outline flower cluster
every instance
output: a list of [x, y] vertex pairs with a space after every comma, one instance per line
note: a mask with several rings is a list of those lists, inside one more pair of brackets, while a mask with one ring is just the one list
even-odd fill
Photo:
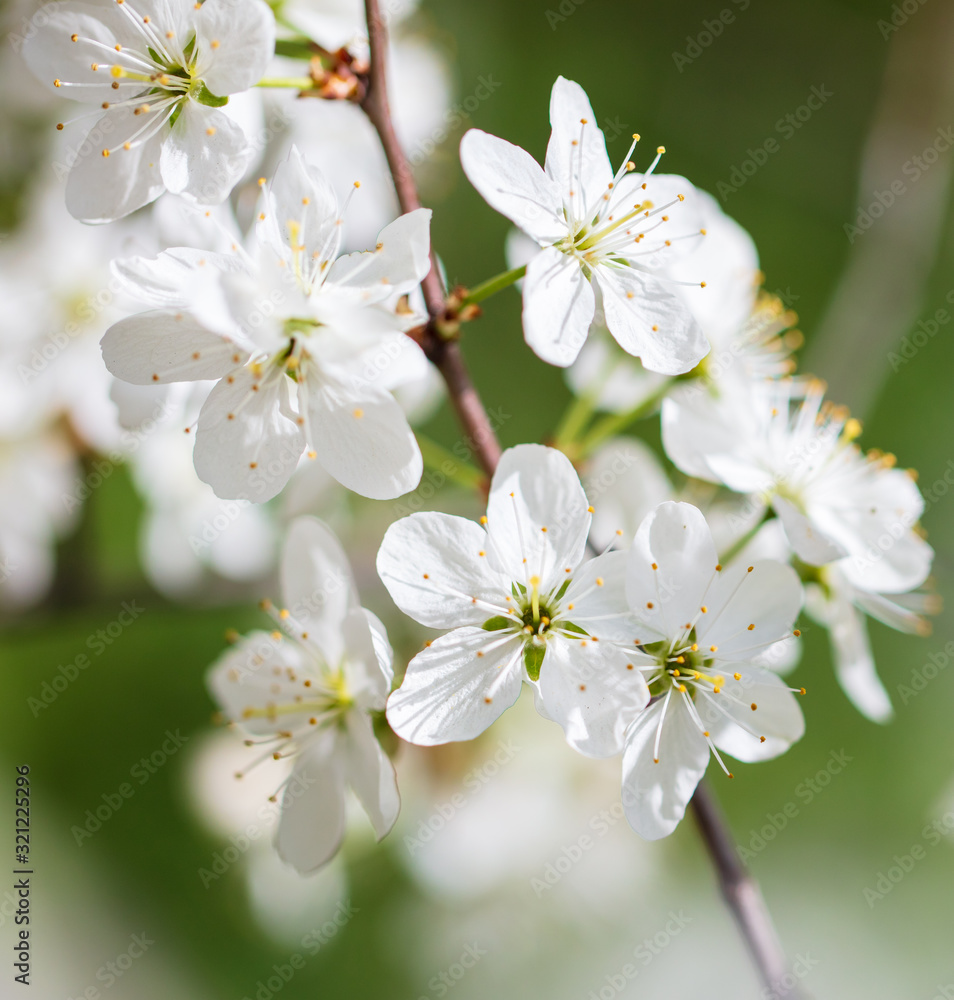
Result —
[[[706, 193], [658, 169], [666, 148], [640, 159], [638, 134], [615, 170], [589, 101], [581, 86], [560, 76], [551, 91], [549, 142], [543, 167], [524, 149], [474, 128], [459, 143], [462, 171], [489, 205], [518, 227], [507, 241], [512, 270], [479, 286], [447, 290], [400, 141], [380, 99], [365, 102], [375, 69], [360, 33], [290, 2], [277, 14], [262, 0], [104, 0], [81, 4], [58, 3], [23, 51], [29, 68], [54, 92], [92, 105], [96, 120], [70, 168], [64, 203], [73, 220], [113, 223], [156, 201], [151, 211], [118, 224], [124, 243], [81, 253], [100, 267], [111, 258], [107, 300], [87, 317], [85, 348], [33, 386], [65, 346], [4, 394], [3, 435], [42, 394], [44, 419], [29, 429], [49, 474], [14, 492], [27, 448], [2, 452], [0, 554], [33, 543], [38, 593], [50, 579], [49, 548], [68, 525], [49, 498], [82, 454], [129, 461], [154, 514], [146, 537], [154, 581], [264, 578], [279, 535], [282, 604], [263, 603], [276, 628], [238, 637], [209, 671], [209, 689], [223, 716], [257, 749], [254, 764], [284, 759], [277, 851], [298, 872], [313, 872], [334, 857], [345, 836], [349, 788], [359, 799], [379, 839], [391, 830], [401, 808], [392, 758], [398, 740], [427, 747], [479, 737], [529, 687], [537, 710], [585, 758], [621, 758], [621, 802], [631, 827], [648, 840], [668, 836], [681, 820], [712, 756], [730, 778], [732, 765], [776, 758], [802, 737], [801, 687], [782, 678], [798, 663], [801, 608], [830, 631], [837, 680], [864, 715], [885, 722], [892, 705], [876, 674], [863, 616], [922, 633], [934, 599], [925, 591], [933, 555], [918, 526], [924, 504], [913, 479], [884, 452], [859, 450], [860, 423], [827, 399], [820, 380], [796, 375], [797, 319], [777, 298], [761, 291], [755, 243]], [[443, 450], [411, 427], [431, 407], [436, 368], [469, 432], [482, 413], [455, 341], [483, 298], [521, 280], [523, 337], [541, 360], [564, 369], [575, 399], [547, 444], [488, 447], [489, 426], [472, 440], [482, 468], [450, 464], [487, 502], [483, 517], [424, 510], [385, 524], [374, 567], [394, 606], [427, 631], [397, 684], [386, 626], [364, 606], [345, 549], [317, 510], [366, 556], [376, 517], [351, 496], [390, 501], [419, 487], [426, 462], [447, 469]], [[378, 147], [358, 162], [378, 186], [374, 211], [362, 202], [362, 177], [342, 179], [344, 141], [314, 150], [315, 113], [330, 134], [354, 136], [366, 110], [385, 146], [404, 210], [396, 211]], [[667, 468], [629, 429], [658, 413]], [[9, 337], [1, 350], [19, 365], [46, 346]], [[303, 59], [306, 77], [266, 77], [276, 59]], [[268, 86], [322, 100], [262, 103]], [[277, 107], [283, 126], [253, 134]]]

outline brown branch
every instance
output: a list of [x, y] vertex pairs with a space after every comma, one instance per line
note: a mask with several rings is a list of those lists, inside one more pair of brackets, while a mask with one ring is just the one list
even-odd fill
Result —
[[[789, 971], [785, 954], [763, 896], [757, 882], [739, 858], [725, 818], [704, 778], [698, 786], [690, 802], [694, 817], [716, 871], [722, 896], [734, 917], [765, 987], [776, 987]], [[795, 988], [786, 991], [786, 996], [796, 1000], [800, 994]]]
[[[469, 375], [457, 340], [442, 335], [439, 326], [447, 317], [447, 305], [436, 256], [431, 248], [431, 268], [421, 283], [430, 320], [417, 338], [426, 355], [443, 376], [458, 419], [470, 439], [469, 443], [487, 475], [492, 475], [500, 456], [500, 446], [484, 407]], [[370, 48], [370, 62], [367, 91], [360, 105], [379, 135], [394, 183], [402, 212], [409, 212], [422, 207], [409, 163], [396, 134], [390, 112], [387, 89], [388, 30], [377, 0], [365, 0]]]
[[[785, 957], [758, 885], [737, 857], [726, 823], [704, 783], [699, 784], [691, 803], [699, 828], [718, 875], [721, 891], [735, 918], [766, 986], [775, 985], [787, 972]], [[492, 475], [500, 456], [500, 445], [466, 367], [457, 341], [442, 334], [440, 325], [452, 322], [435, 255], [431, 249], [431, 268], [422, 285], [429, 316], [429, 323], [412, 334], [444, 377], [454, 409], [486, 474]], [[370, 65], [367, 90], [361, 105], [381, 140], [402, 210], [408, 212], [422, 207], [410, 167], [393, 127], [386, 87], [388, 32], [377, 0], [365, 0], [370, 46]]]

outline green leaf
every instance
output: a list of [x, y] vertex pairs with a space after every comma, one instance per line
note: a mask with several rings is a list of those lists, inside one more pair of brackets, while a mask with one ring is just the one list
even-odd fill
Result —
[[588, 636], [588, 633], [582, 628], [570, 622], [561, 623], [561, 627], [565, 630], [584, 636]]
[[552, 600], [557, 601], [563, 597], [567, 590], [571, 582], [571, 578], [567, 578], [562, 585]]
[[506, 628], [513, 624], [513, 620], [503, 616], [494, 616], [483, 623], [481, 627], [485, 630], [492, 631], [501, 630]]
[[534, 681], [538, 681], [546, 651], [546, 647], [542, 645], [537, 645], [529, 641], [524, 647], [524, 662], [529, 678]]
[[197, 102], [204, 105], [212, 107], [221, 107], [227, 104], [230, 98], [226, 97], [219, 97], [211, 93], [203, 82], [198, 89], [192, 91], [192, 95]]

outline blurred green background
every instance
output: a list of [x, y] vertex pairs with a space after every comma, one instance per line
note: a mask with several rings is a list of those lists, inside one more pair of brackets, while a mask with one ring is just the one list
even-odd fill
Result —
[[[449, 54], [459, 101], [474, 92], [482, 76], [501, 84], [467, 121], [544, 156], [549, 88], [561, 72], [586, 87], [603, 129], [620, 124], [610, 157], [623, 158], [631, 131], [669, 150], [663, 167], [714, 193], [755, 149], [774, 136], [780, 147], [724, 204], [758, 243], [767, 289], [780, 291], [801, 317], [806, 363], [864, 418], [863, 445], [893, 451], [930, 486], [952, 461], [954, 345], [946, 328], [895, 373], [888, 356], [919, 319], [943, 306], [954, 277], [949, 180], [954, 153], [945, 153], [877, 225], [851, 243], [843, 227], [954, 119], [954, 17], [939, 0], [916, 6], [896, 33], [878, 27], [893, 14], [889, 2], [724, 1], [735, 18], [690, 62], [675, 60], [724, 8], [717, 0], [678, 3], [610, 0], [425, 0], [418, 23]], [[63, 544], [60, 581], [45, 606], [4, 625], [1, 638], [0, 754], [10, 803], [14, 763], [33, 768], [37, 996], [78, 998], [91, 986], [112, 997], [252, 998], [302, 946], [266, 936], [251, 913], [243, 859], [205, 889], [198, 873], [229, 840], [199, 823], [185, 787], [198, 745], [212, 725], [203, 671], [221, 650], [223, 631], [263, 624], [252, 604], [226, 609], [176, 607], [149, 590], [136, 561], [137, 500], [123, 473], [94, 492], [77, 535]], [[798, 682], [808, 686], [806, 738], [775, 763], [743, 768], [732, 783], [709, 772], [740, 844], [791, 801], [798, 813], [752, 861], [793, 963], [800, 954], [810, 997], [931, 998], [953, 980], [954, 844], [926, 837], [924, 827], [954, 809], [954, 670], [941, 670], [922, 693], [902, 705], [896, 688], [954, 636], [943, 613], [925, 640], [870, 626], [880, 672], [895, 702], [898, 717], [886, 728], [869, 723], [852, 708], [832, 678], [826, 634], [808, 624]], [[346, 847], [346, 892], [357, 915], [280, 988], [284, 998], [581, 998], [608, 990], [637, 943], [665, 927], [671, 908], [692, 920], [619, 995], [646, 998], [761, 995], [689, 821], [665, 842], [647, 845], [621, 830], [612, 855], [585, 859], [627, 891], [606, 907], [569, 878], [538, 895], [524, 875], [484, 893], [444, 893], [413, 874], [402, 839], [431, 808], [417, 801], [405, 825], [377, 850], [359, 832]], [[486, 403], [511, 415], [499, 431], [505, 444], [547, 438], [570, 398], [560, 372], [537, 361], [521, 340], [517, 294], [510, 290], [487, 303], [484, 318], [466, 329], [464, 349]], [[484, 205], [459, 172], [455, 135], [436, 152], [426, 199], [435, 210], [433, 238], [452, 279], [473, 284], [503, 269], [507, 222]], [[133, 599], [146, 611], [36, 719], [26, 701]], [[159, 748], [168, 729], [189, 739], [94, 836], [77, 846], [70, 828], [126, 780], [137, 761]], [[433, 772], [435, 795], [448, 799], [467, 770], [491, 757], [503, 730], [471, 750], [400, 761], [400, 775]], [[520, 780], [549, 784], [554, 769], [580, 767], [529, 710], [514, 723], [519, 739], [547, 746]], [[940, 594], [950, 601], [954, 528], [949, 499], [941, 496], [925, 513]], [[594, 808], [581, 792], [578, 824], [555, 843], [542, 815], [521, 818], [541, 845], [536, 875], [586, 828]], [[454, 861], [466, 870], [489, 850], [507, 851], [510, 817], [502, 811], [498, 830], [487, 819]], [[96, 973], [142, 931], [156, 943], [109, 987]], [[872, 907], [863, 892], [917, 843], [926, 855]], [[390, 516], [387, 504], [366, 504], [358, 550], [372, 554]], [[833, 95], [787, 139], [776, 124], [803, 104], [814, 86]], [[802, 783], [827, 764], [834, 750], [852, 759], [809, 803]], [[450, 447], [460, 435], [444, 409], [425, 430]], [[439, 979], [475, 943], [486, 952], [462, 978]], [[367, 604], [393, 619], [386, 597], [366, 572]], [[610, 806], [616, 763], [595, 769]], [[394, 628], [399, 658], [412, 652], [418, 637]], [[17, 212], [12, 183], [3, 208], [8, 220]], [[5, 970], [0, 995], [16, 995]], [[635, 862], [618, 862], [628, 842]], [[455, 500], [448, 489], [434, 505]]]

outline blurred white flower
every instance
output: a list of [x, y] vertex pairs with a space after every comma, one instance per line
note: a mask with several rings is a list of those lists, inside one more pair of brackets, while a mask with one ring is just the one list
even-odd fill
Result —
[[291, 525], [284, 545], [281, 566], [282, 590], [289, 607], [273, 612], [278, 623], [288, 631], [288, 640], [279, 633], [256, 632], [242, 638], [212, 666], [207, 683], [227, 718], [247, 734], [251, 742], [268, 746], [262, 760], [296, 755], [293, 770], [282, 784], [282, 809], [276, 844], [281, 858], [302, 873], [312, 872], [330, 860], [339, 848], [345, 832], [345, 790], [349, 785], [360, 799], [380, 839], [392, 828], [400, 805], [393, 767], [375, 738], [371, 712], [383, 710], [391, 682], [391, 652], [384, 626], [360, 605], [348, 561], [336, 538], [319, 521], [304, 517]]
[[[523, 287], [523, 322], [526, 341], [544, 361], [566, 367], [578, 356], [599, 305], [609, 331], [627, 353], [639, 356], [647, 368], [670, 375], [690, 371], [709, 350], [700, 329], [682, 299], [656, 275], [675, 242], [700, 234], [700, 226], [689, 216], [694, 190], [684, 178], [653, 173], [664, 151], [661, 146], [647, 171], [637, 174], [629, 157], [636, 145], [636, 136], [624, 163], [614, 175], [589, 100], [580, 86], [559, 76], [551, 93], [550, 118], [552, 129], [544, 171], [523, 149], [474, 128], [461, 141], [461, 161], [466, 175], [490, 205], [509, 218], [541, 247], [528, 264]], [[668, 211], [678, 206], [682, 229], [672, 238], [649, 236], [669, 221]]]
[[38, 79], [61, 94], [106, 110], [90, 130], [88, 140], [96, 149], [78, 157], [71, 167], [65, 201], [72, 216], [87, 222], [113, 221], [154, 200], [166, 189], [205, 204], [223, 201], [246, 170], [251, 154], [246, 133], [221, 109], [232, 95], [248, 90], [260, 80], [273, 54], [275, 26], [271, 9], [261, 0], [208, 0], [200, 5], [144, 0], [88, 5], [67, 2], [52, 6], [45, 22], [24, 45], [23, 56]]
[[791, 690], [776, 675], [752, 662], [758, 654], [790, 635], [803, 598], [797, 574], [787, 565], [768, 560], [722, 568], [704, 515], [689, 504], [666, 502], [645, 519], [628, 554], [626, 590], [638, 628], [636, 670], [645, 674], [653, 702], [629, 721], [623, 758], [623, 802], [629, 822], [638, 833], [650, 840], [666, 836], [677, 826], [713, 752], [727, 774], [719, 749], [746, 763], [769, 759], [787, 750], [804, 733], [804, 720]]
[[221, 497], [262, 502], [278, 494], [292, 474], [306, 445], [337, 480], [354, 491], [377, 498], [393, 498], [413, 488], [421, 478], [422, 460], [412, 430], [389, 389], [420, 377], [428, 365], [421, 349], [403, 333], [416, 319], [393, 308], [394, 298], [411, 291], [429, 269], [429, 211], [422, 209], [400, 217], [381, 233], [375, 251], [337, 257], [342, 222], [336, 197], [324, 177], [294, 149], [266, 193], [251, 256], [237, 244], [231, 255], [177, 248], [150, 260], [136, 258], [117, 264], [117, 270], [141, 298], [157, 309], [116, 323], [102, 340], [106, 366], [121, 379], [143, 385], [186, 380], [219, 379], [199, 414], [194, 455], [197, 474]]
[[623, 589], [624, 554], [610, 553], [583, 561], [592, 512], [573, 466], [561, 452], [538, 445], [521, 445], [504, 452], [491, 483], [487, 512], [480, 525], [463, 518], [436, 512], [417, 513], [393, 523], [384, 537], [377, 561], [379, 575], [399, 608], [424, 626], [452, 630], [432, 641], [411, 661], [401, 687], [389, 698], [387, 716], [392, 728], [407, 741], [423, 745], [470, 739], [482, 732], [518, 699], [523, 682], [533, 683], [541, 713], [562, 725], [570, 745], [594, 757], [619, 753], [623, 734], [620, 712], [639, 710], [649, 697], [637, 684], [620, 685], [627, 668], [627, 654], [609, 642], [626, 611]]
[[923, 584], [929, 572], [934, 551], [914, 529], [923, 510], [923, 500], [911, 477], [894, 467], [894, 458], [875, 451], [864, 456], [853, 442], [861, 428], [845, 409], [823, 402], [824, 386], [814, 380], [807, 383], [785, 380], [748, 382], [744, 390], [715, 396], [698, 387], [688, 386], [671, 393], [662, 406], [663, 443], [669, 458], [687, 475], [722, 483], [737, 492], [752, 494], [752, 504], [763, 507], [770, 504], [784, 525], [789, 541], [800, 560], [815, 567], [837, 561], [844, 578], [862, 591], [899, 594]]

